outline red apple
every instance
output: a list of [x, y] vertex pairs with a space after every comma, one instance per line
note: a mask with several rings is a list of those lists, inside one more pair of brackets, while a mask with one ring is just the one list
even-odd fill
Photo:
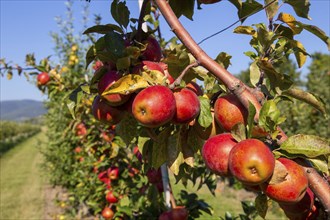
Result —
[[246, 121], [248, 114], [247, 110], [245, 108], [240, 102], [235, 95], [231, 94], [230, 94], [218, 98], [215, 103], [214, 108], [215, 118], [217, 122], [223, 129], [227, 131], [231, 131], [232, 128], [235, 124], [240, 123], [246, 123]]
[[117, 124], [122, 118], [124, 116], [123, 111], [120, 110], [115, 107], [110, 106], [107, 101], [106, 101], [99, 96], [99, 95], [95, 97], [95, 98], [92, 105], [92, 113], [96, 119], [102, 122], [112, 125]]
[[105, 207], [102, 211], [102, 217], [106, 219], [106, 220], [110, 220], [113, 219], [114, 214], [113, 210], [108, 207]]
[[144, 60], [146, 60], [158, 62], [161, 60], [162, 56], [162, 51], [160, 45], [156, 39], [154, 37], [150, 36], [149, 36], [146, 41], [142, 42], [147, 45], [146, 46], [145, 50], [142, 52], [141, 57]]
[[311, 212], [314, 205], [314, 193], [309, 189], [311, 188], [307, 188], [306, 192], [304, 196], [299, 202], [292, 204], [287, 204], [279, 203], [279, 205], [283, 210], [289, 219], [302, 219], [300, 220], [307, 219], [307, 218], [310, 213]]
[[[98, 91], [99, 95], [100, 95], [110, 87], [118, 80], [120, 79], [120, 77], [117, 71], [112, 71], [109, 71], [103, 75], [100, 79], [98, 83]], [[106, 99], [111, 106], [118, 106], [124, 103], [129, 99], [129, 95], [117, 94], [110, 94], [102, 96], [102, 98]]]
[[82, 150], [82, 148], [78, 146], [78, 148], [77, 146], [74, 150], [75, 153], [80, 153]]
[[207, 140], [204, 144], [202, 150], [202, 156], [205, 163], [208, 168], [213, 172], [219, 175], [224, 176], [230, 176], [230, 172], [228, 166], [228, 160], [229, 154], [231, 150], [237, 143], [230, 133], [224, 133], [212, 137]]
[[189, 214], [186, 208], [182, 206], [177, 206], [177, 207], [162, 213], [159, 217], [158, 220], [187, 220], [188, 218], [188, 214]]
[[106, 132], [107, 131], [102, 131], [101, 134], [102, 139], [106, 142], [110, 142], [114, 139], [115, 135], [115, 132], [114, 131], [110, 131]]
[[162, 179], [161, 170], [159, 169], [150, 168], [147, 172], [146, 174], [149, 182], [152, 183], [162, 182], [161, 181]]
[[97, 60], [96, 62], [95, 60], [95, 64], [94, 62], [92, 69], [93, 67], [93, 70], [97, 71], [98, 70], [103, 66], [103, 62], [99, 60]]
[[137, 94], [133, 102], [132, 107], [132, 111], [135, 118], [143, 125], [147, 127], [153, 128], [161, 126], [171, 121], [175, 114], [176, 110], [175, 98], [171, 90], [164, 86], [157, 85], [146, 88]]
[[267, 145], [259, 140], [255, 139], [247, 139], [240, 142], [233, 147], [229, 154], [229, 169], [233, 176], [244, 184], [249, 185], [257, 185], [262, 183], [268, 180], [272, 176], [275, 166], [275, 159], [273, 154]]
[[98, 174], [98, 178], [101, 182], [106, 183], [109, 179], [107, 172], [108, 171], [104, 171]]
[[195, 82], [192, 81], [186, 85], [186, 88], [190, 89], [195, 92], [197, 96], [203, 96], [204, 93], [200, 86]]
[[50, 77], [48, 73], [47, 72], [43, 72], [39, 74], [38, 73], [37, 80], [38, 85], [45, 85], [50, 81]]
[[268, 183], [261, 184], [262, 189], [268, 197], [278, 202], [283, 203], [296, 203], [300, 201], [304, 197], [306, 190], [308, 186], [308, 180], [306, 174], [301, 166], [295, 162], [289, 159], [285, 158], [279, 158], [278, 161], [285, 166], [287, 173], [283, 181], [276, 183], [272, 184]]
[[107, 172], [108, 176], [111, 180], [115, 180], [118, 179], [119, 175], [119, 168], [117, 167], [112, 167], [108, 169]]
[[174, 90], [174, 94], [176, 106], [176, 113], [173, 118], [173, 122], [179, 124], [184, 124], [188, 123], [197, 117], [200, 111], [200, 103], [197, 95], [192, 91], [188, 89], [184, 88], [180, 89], [176, 89]]
[[118, 202], [118, 198], [114, 195], [112, 191], [109, 191], [106, 195], [106, 200], [110, 203], [117, 203]]
[[87, 133], [87, 129], [84, 123], [80, 123], [76, 126], [75, 131], [76, 129], [76, 135], [82, 137], [80, 136], [85, 136]]

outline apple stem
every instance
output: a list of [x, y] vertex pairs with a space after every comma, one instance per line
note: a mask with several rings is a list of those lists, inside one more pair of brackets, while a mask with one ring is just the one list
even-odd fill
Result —
[[170, 85], [169, 86], [170, 89], [174, 89], [176, 86], [180, 85], [183, 78], [190, 68], [196, 67], [199, 66], [199, 63], [196, 61], [186, 66], [185, 68], [173, 83]]
[[[173, 11], [169, 4], [167, 0], [155, 0], [156, 4], [173, 32], [186, 47], [196, 59], [199, 64], [204, 67], [220, 80], [221, 80], [228, 90], [235, 94], [236, 96], [245, 107], [247, 110], [249, 107], [249, 103], [251, 103], [255, 106], [256, 112], [255, 120], [258, 120], [261, 107], [261, 105], [258, 100], [255, 96], [242, 81], [241, 81], [216, 62], [203, 51], [201, 47], [197, 44], [180, 22]], [[317, 187], [311, 187], [312, 190], [320, 200], [325, 209], [326, 210], [330, 210], [330, 203], [325, 202], [329, 197], [329, 186], [327, 183], [327, 186], [317, 190]], [[318, 185], [312, 183], [323, 177], [321, 177], [317, 172], [310, 172], [308, 178], [312, 185]], [[279, 144], [283, 143], [287, 139], [287, 135], [279, 128], [280, 133], [278, 139]]]
[[163, 184], [165, 200], [165, 205], [167, 209], [171, 209], [171, 191], [170, 187], [169, 180], [168, 172], [166, 163], [164, 163], [161, 167], [162, 182]]

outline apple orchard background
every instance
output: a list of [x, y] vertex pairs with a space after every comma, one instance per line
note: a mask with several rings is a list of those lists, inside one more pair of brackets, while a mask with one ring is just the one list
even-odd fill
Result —
[[[27, 53], [35, 53], [36, 57], [40, 59], [50, 55], [54, 54], [54, 45], [49, 32], [58, 32], [59, 28], [56, 23], [55, 17], [65, 17], [65, 1], [21, 1], [1, 0], [0, 5], [0, 55], [8, 60], [23, 65]], [[228, 26], [237, 20], [237, 16], [233, 5], [224, 0], [221, 4], [205, 5], [201, 7], [205, 10], [195, 10], [194, 21], [191, 21], [181, 16], [180, 20], [192, 36], [197, 42], [210, 35]], [[249, 38], [231, 34], [235, 26], [226, 31], [202, 43], [201, 46], [211, 57], [215, 57], [220, 50], [232, 55], [231, 64], [228, 69], [232, 73], [237, 74], [241, 71], [247, 69], [250, 61], [250, 59], [242, 53], [249, 50]], [[13, 77], [12, 81], [7, 81], [1, 78], [0, 94], [1, 100], [16, 100], [27, 99], [42, 100], [46, 98], [32, 85], [22, 77]], [[89, 6], [88, 26], [92, 26], [94, 14], [101, 16], [104, 23], [113, 23], [113, 19], [109, 14], [109, 1], [95, 1], [91, 4], [81, 1], [75, 1], [72, 6], [72, 10], [74, 14], [74, 27], [76, 35], [83, 30], [82, 23], [82, 12], [85, 5]], [[330, 31], [330, 3], [326, 0], [314, 0], [309, 12], [311, 20], [304, 20], [305, 23], [316, 24], [329, 35]], [[297, 38], [302, 41], [307, 51], [311, 53], [316, 52], [329, 53], [321, 40], [315, 38], [309, 33], [305, 33]], [[165, 21], [161, 16], [160, 21], [163, 37], [169, 40], [173, 35]], [[139, 8], [137, 0], [130, 0], [126, 2], [130, 9], [132, 17], [138, 17]], [[258, 20], [264, 20], [266, 16], [264, 12], [259, 12], [246, 20], [244, 24], [249, 25]], [[304, 73], [307, 73], [307, 67], [311, 60], [307, 57], [307, 64], [300, 70]], [[292, 9], [284, 5], [290, 14]]]

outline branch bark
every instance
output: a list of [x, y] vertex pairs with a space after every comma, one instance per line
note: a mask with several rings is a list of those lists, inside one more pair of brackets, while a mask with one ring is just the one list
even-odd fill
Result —
[[[187, 48], [193, 56], [194, 56], [198, 63], [209, 71], [220, 80], [221, 80], [226, 87], [234, 94], [235, 94], [242, 104], [248, 109], [250, 101], [255, 107], [257, 112], [255, 119], [258, 120], [261, 105], [245, 84], [230, 73], [211, 58], [207, 55], [193, 39], [187, 31], [179, 21], [171, 8], [169, 4], [166, 0], [155, 0], [156, 4], [174, 33]], [[309, 168], [306, 170], [311, 189], [316, 195], [320, 200], [326, 211], [329, 212], [330, 208], [329, 195], [330, 187], [327, 183], [319, 181], [321, 177], [315, 170], [311, 172], [311, 168]], [[281, 130], [280, 131], [279, 143], [284, 142], [287, 138], [286, 134]]]

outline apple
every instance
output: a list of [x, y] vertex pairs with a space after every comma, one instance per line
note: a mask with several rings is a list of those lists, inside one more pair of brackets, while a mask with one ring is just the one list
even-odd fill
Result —
[[76, 153], [80, 153], [82, 150], [83, 149], [79, 146], [75, 148], [74, 151]]
[[214, 117], [214, 112], [211, 111], [212, 116], [213, 118], [212, 123], [209, 127], [205, 128], [201, 126], [197, 120], [196, 121], [192, 128], [194, 128], [193, 129], [201, 139], [205, 140], [209, 139], [209, 138], [214, 136], [223, 132], [223, 131], [219, 126], [215, 120]]
[[[100, 95], [110, 87], [117, 81], [120, 79], [119, 73], [116, 71], [111, 70], [104, 74], [100, 79], [98, 83], [98, 91], [99, 95]], [[129, 98], [129, 95], [117, 94], [110, 94], [102, 96], [102, 98], [106, 99], [111, 106], [117, 106], [121, 105], [126, 102]]]
[[283, 181], [277, 183], [271, 184], [268, 182], [261, 185], [263, 192], [270, 198], [280, 203], [296, 203], [300, 201], [304, 196], [308, 186], [308, 180], [306, 174], [301, 166], [295, 162], [289, 159], [285, 158], [280, 158], [276, 160], [285, 166], [287, 173]]
[[102, 61], [98, 60], [94, 62], [93, 67], [92, 65], [93, 70], [97, 71], [98, 70], [104, 65]]
[[161, 170], [159, 169], [150, 168], [147, 172], [146, 174], [149, 182], [152, 183], [162, 182], [161, 181], [162, 179]]
[[184, 124], [188, 123], [197, 117], [200, 112], [200, 103], [198, 97], [194, 92], [189, 89], [183, 88], [179, 88], [181, 89], [175, 89], [173, 94], [174, 94], [176, 106], [176, 113], [173, 118], [173, 122], [177, 124]]
[[136, 95], [132, 105], [132, 109], [133, 115], [139, 123], [146, 127], [155, 128], [163, 125], [171, 121], [174, 116], [176, 112], [176, 107], [175, 98], [171, 90], [164, 86], [159, 85], [155, 85], [144, 89]]
[[257, 185], [265, 182], [272, 176], [275, 166], [275, 158], [273, 154], [267, 145], [261, 141], [257, 139], [246, 139], [236, 144], [232, 149], [229, 154], [229, 160], [228, 158], [229, 165], [229, 169], [233, 176], [244, 184], [249, 185]]
[[106, 219], [106, 220], [110, 220], [113, 219], [114, 213], [112, 209], [108, 207], [106, 207], [102, 210], [102, 214], [101, 212], [102, 217]]
[[102, 139], [106, 142], [110, 142], [114, 139], [115, 135], [115, 132], [113, 131], [105, 132], [107, 131], [102, 131], [101, 134]]
[[197, 96], [203, 96], [204, 93], [200, 86], [195, 82], [192, 81], [186, 85], [186, 88], [190, 89], [195, 92]]
[[96, 119], [104, 123], [106, 123], [112, 125], [117, 124], [122, 118], [124, 116], [123, 111], [115, 107], [109, 105], [108, 102], [103, 99], [98, 95], [97, 95], [94, 100], [92, 106], [92, 113]]
[[113, 191], [109, 191], [106, 195], [106, 200], [110, 203], [117, 203], [118, 202], [118, 198], [113, 194]]
[[233, 138], [231, 134], [227, 133], [223, 133], [212, 137], [207, 140], [204, 144], [202, 150], [202, 156], [205, 163], [208, 168], [213, 172], [221, 176], [230, 176], [230, 172], [228, 166], [228, 162], [229, 154], [231, 150], [237, 143], [237, 141]]
[[107, 182], [109, 178], [107, 172], [108, 171], [104, 171], [98, 174], [98, 178], [101, 182], [106, 183]]
[[189, 214], [186, 208], [182, 206], [177, 206], [177, 207], [170, 210], [164, 212], [159, 216], [158, 220], [187, 220], [188, 218], [188, 214]]
[[45, 85], [50, 81], [50, 77], [48, 73], [47, 72], [43, 72], [39, 74], [38, 73], [37, 80], [38, 85]]
[[150, 36], [143, 42], [146, 46], [145, 50], [142, 52], [141, 57], [144, 60], [146, 60], [158, 62], [161, 60], [162, 56], [162, 51], [159, 43], [154, 37]]
[[279, 203], [279, 205], [283, 210], [289, 219], [306, 219], [311, 211], [314, 205], [314, 194], [311, 190], [310, 188], [307, 188], [306, 192], [303, 198], [298, 202], [293, 204]]
[[117, 167], [112, 167], [108, 169], [107, 172], [108, 176], [111, 180], [115, 180], [118, 179], [119, 175], [119, 168]]
[[82, 123], [80, 123], [75, 127], [76, 133], [76, 135], [82, 137], [80, 136], [85, 136], [87, 133], [87, 129], [84, 123], [80, 122]]
[[246, 124], [248, 113], [244, 106], [243, 106], [235, 95], [231, 94], [230, 94], [218, 98], [214, 104], [214, 108], [215, 118], [217, 122], [223, 129], [227, 131], [231, 131], [232, 127], [236, 124], [238, 123], [242, 123]]

